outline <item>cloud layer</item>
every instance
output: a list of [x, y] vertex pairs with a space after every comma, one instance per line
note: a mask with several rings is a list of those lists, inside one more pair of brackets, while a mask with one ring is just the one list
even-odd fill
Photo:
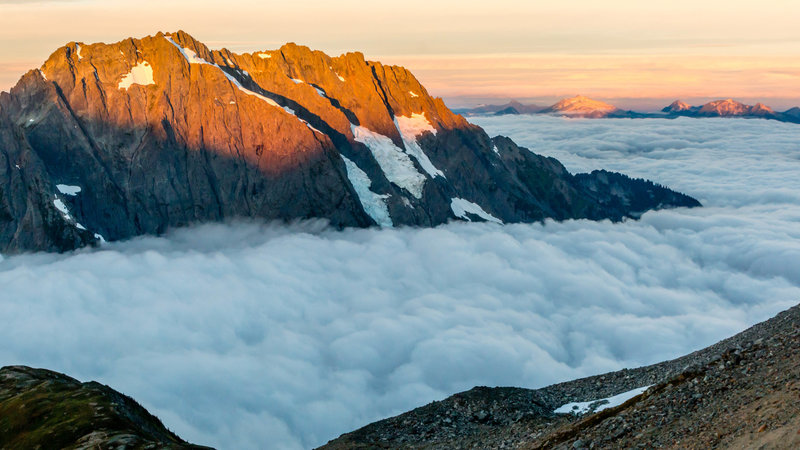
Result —
[[372, 421], [478, 385], [540, 386], [576, 377], [668, 359], [715, 342], [800, 301], [800, 185], [800, 127], [756, 120], [565, 120], [546, 117], [479, 119], [494, 134], [506, 134], [541, 153], [557, 156], [572, 170], [606, 167], [652, 178], [702, 199], [707, 208], [647, 213], [641, 221], [618, 224], [577, 221], [528, 225], [453, 224], [435, 229], [329, 230], [316, 221], [291, 227], [243, 223], [205, 226], [176, 231], [164, 238], [147, 237], [68, 255], [26, 255], [0, 260], [1, 364], [24, 364], [60, 370], [84, 380], [96, 379], [136, 398], [186, 440], [226, 448], [308, 448]]

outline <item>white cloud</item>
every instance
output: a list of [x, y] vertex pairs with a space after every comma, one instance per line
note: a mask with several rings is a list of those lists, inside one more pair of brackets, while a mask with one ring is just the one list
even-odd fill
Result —
[[480, 119], [489, 128], [565, 160], [570, 169], [612, 168], [658, 180], [706, 200], [707, 208], [647, 213], [639, 222], [618, 223], [581, 221], [524, 225], [457, 223], [435, 229], [328, 230], [318, 221], [290, 227], [246, 223], [206, 226], [174, 232], [164, 238], [147, 237], [68, 255], [33, 254], [0, 261], [1, 364], [26, 364], [60, 370], [83, 380], [96, 379], [136, 398], [186, 440], [226, 448], [309, 448], [372, 421], [478, 385], [540, 386], [594, 373], [655, 362], [701, 348], [800, 301], [800, 202], [797, 175], [800, 171], [800, 129], [765, 121], [582, 121], [547, 118]]

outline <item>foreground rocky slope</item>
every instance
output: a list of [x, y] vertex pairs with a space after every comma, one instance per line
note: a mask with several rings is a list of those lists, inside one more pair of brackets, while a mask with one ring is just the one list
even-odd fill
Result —
[[[529, 449], [636, 448], [739, 448], [800, 449], [800, 306], [796, 306], [717, 344], [676, 359], [649, 366], [613, 372], [536, 389], [478, 387], [348, 433], [320, 447], [326, 449], [380, 449], [403, 448], [450, 449], [517, 448]], [[132, 399], [96, 382], [83, 383], [56, 372], [20, 366], [0, 368], [0, 448], [204, 448], [185, 443]], [[602, 399], [647, 386], [645, 392], [611, 404]], [[554, 412], [570, 402], [588, 402], [583, 408], [563, 408], [580, 414]]]
[[[479, 387], [346, 434], [322, 447], [328, 449], [361, 448], [553, 448], [566, 449], [589, 448], [763, 448], [785, 449], [800, 448], [800, 314], [800, 305], [731, 338], [681, 358], [636, 369], [614, 372], [537, 389]], [[553, 411], [567, 403], [602, 399], [643, 386], [651, 386], [647, 391], [615, 407], [583, 414], [558, 414]]]
[[[276, 50], [242, 54], [210, 49], [182, 31], [107, 44], [70, 43], [54, 52], [40, 69], [29, 71], [9, 93], [0, 93], [0, 252], [31, 250], [69, 250], [103, 240], [116, 240], [198, 222], [250, 217], [269, 220], [328, 219], [333, 226], [407, 225], [434, 226], [454, 219], [517, 222], [577, 218], [621, 220], [652, 208], [700, 205], [693, 199], [645, 181], [619, 178], [613, 190], [593, 190], [586, 186], [603, 184], [602, 176], [593, 182], [575, 178], [555, 159], [538, 156], [503, 137], [490, 139], [483, 130], [450, 111], [439, 98], [433, 98], [408, 70], [365, 60], [360, 52], [334, 57], [290, 43]], [[632, 196], [649, 200], [631, 206]]]
[[0, 449], [54, 449], [83, 448], [88, 449], [105, 448], [146, 449], [151, 448], [192, 449], [208, 448], [189, 444], [164, 427], [162, 423], [132, 399], [96, 382], [82, 383], [72, 378], [52, 371], [19, 366], [11, 366], [0, 369]]

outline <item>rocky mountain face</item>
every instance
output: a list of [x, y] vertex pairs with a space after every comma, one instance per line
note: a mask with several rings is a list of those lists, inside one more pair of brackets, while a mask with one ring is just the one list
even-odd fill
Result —
[[94, 382], [82, 383], [65, 375], [47, 370], [20, 366], [10, 366], [0, 369], [0, 449], [28, 449], [43, 448], [77, 449], [112, 448], [139, 449], [166, 448], [177, 449], [202, 449], [209, 448], [188, 444], [170, 431], [154, 416], [149, 413], [134, 400], [104, 385]]
[[[590, 190], [592, 174], [578, 178], [568, 173], [558, 161], [535, 154], [502, 137], [492, 138], [431, 96], [413, 75], [404, 68], [365, 60], [359, 52], [334, 57], [290, 43], [276, 50], [241, 54], [210, 49], [182, 31], [107, 44], [70, 43], [54, 52], [40, 69], [29, 71], [9, 93], [0, 93], [0, 253], [34, 250], [63, 251], [103, 241], [164, 232], [167, 228], [239, 217], [279, 220], [325, 218], [335, 227], [354, 227], [403, 225], [432, 226], [452, 220], [490, 220], [500, 222], [531, 222], [550, 217], [558, 219], [583, 218], [619, 220], [656, 207], [699, 206], [693, 198], [638, 180], [618, 179], [614, 190]], [[642, 188], [653, 198], [640, 205]]]
[[706, 448], [748, 448], [791, 449], [800, 448], [800, 338], [800, 305], [710, 347], [677, 359], [635, 369], [628, 369], [558, 384], [539, 389], [477, 387], [397, 416], [374, 423], [331, 441], [321, 449], [414, 448], [439, 449], [511, 448], [531, 449]]

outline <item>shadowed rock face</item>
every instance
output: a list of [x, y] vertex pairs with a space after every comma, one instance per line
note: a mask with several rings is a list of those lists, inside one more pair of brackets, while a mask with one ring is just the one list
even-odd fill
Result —
[[96, 382], [82, 383], [70, 377], [52, 371], [21, 366], [11, 366], [0, 369], [0, 448], [116, 448], [139, 449], [149, 448], [202, 449], [206, 448], [187, 443], [170, 431], [157, 419], [132, 399]]
[[[480, 220], [486, 213], [504, 222], [529, 222], [547, 218], [621, 218], [634, 215], [624, 198], [641, 189], [641, 182], [623, 178], [614, 193], [621, 201], [606, 201], [565, 170], [556, 160], [540, 157], [502, 137], [490, 139], [483, 130], [450, 111], [440, 99], [430, 97], [424, 87], [404, 68], [366, 61], [360, 52], [334, 57], [292, 43], [271, 51], [237, 55], [225, 49], [212, 51], [182, 31], [107, 44], [70, 43], [54, 52], [40, 69], [29, 71], [9, 93], [0, 93], [0, 252], [34, 250], [63, 251], [99, 242], [162, 232], [171, 227], [241, 217], [280, 220], [325, 218], [335, 227], [362, 227], [379, 224], [434, 226], [453, 219]], [[642, 208], [700, 205], [694, 199], [662, 188], [662, 195]], [[480, 214], [453, 209], [454, 199], [467, 200]]]

